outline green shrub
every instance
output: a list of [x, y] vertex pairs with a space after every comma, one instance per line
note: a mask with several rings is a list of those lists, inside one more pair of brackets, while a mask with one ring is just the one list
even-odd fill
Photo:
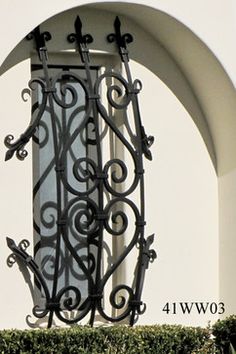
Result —
[[186, 327], [175, 325], [158, 325], [154, 326], [139, 326], [132, 328], [125, 326], [119, 326], [92, 328], [88, 327], [76, 326], [69, 329], [31, 330], [6, 330], [0, 331], [0, 353], [3, 354], [89, 354], [156, 354], [168, 354], [213, 353], [209, 351], [201, 351], [202, 347], [211, 342], [209, 329], [190, 327]]
[[218, 320], [212, 327], [212, 333], [215, 338], [214, 339], [216, 347], [221, 353], [228, 354], [234, 352], [236, 349], [236, 315], [233, 315], [223, 320]]

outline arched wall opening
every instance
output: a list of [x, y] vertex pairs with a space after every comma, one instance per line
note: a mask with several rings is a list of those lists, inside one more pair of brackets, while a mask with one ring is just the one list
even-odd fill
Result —
[[[57, 33], [57, 37], [55, 41], [48, 43], [49, 50], [56, 51], [61, 47], [60, 39], [64, 33], [66, 27], [66, 32], [71, 32], [68, 27], [68, 23], [73, 31], [73, 22], [78, 10], [81, 17], [86, 18], [86, 26], [88, 29], [93, 28], [94, 19], [96, 18], [99, 25], [96, 29], [96, 44], [93, 49], [108, 50], [102, 36], [108, 27], [110, 30], [117, 10], [121, 15], [121, 18], [127, 26], [127, 31], [133, 33], [138, 40], [131, 50], [131, 57], [136, 60], [148, 68], [163, 81], [165, 82], [183, 104], [196, 124], [203, 138], [206, 145], [213, 164], [216, 168], [219, 154], [218, 147], [219, 138], [215, 127], [213, 123], [210, 119], [217, 107], [216, 102], [211, 102], [208, 96], [205, 102], [204, 100], [211, 87], [205, 88], [206, 96], [199, 94], [200, 87], [198, 81], [194, 81], [195, 77], [187, 73], [180, 65], [178, 55], [174, 56], [168, 48], [167, 41], [165, 47], [158, 38], [155, 38], [149, 29], [145, 28], [145, 21], [139, 18], [140, 8], [134, 5], [128, 12], [128, 16], [122, 15], [127, 10], [128, 4], [106, 4], [98, 4], [71, 10], [46, 21], [42, 26], [48, 30]], [[214, 65], [211, 69], [215, 75], [215, 80], [218, 79], [230, 95], [224, 104], [231, 102], [234, 97], [230, 83], [216, 59], [210, 53], [206, 53], [206, 47], [202, 47], [195, 38], [193, 43], [196, 47], [198, 43], [201, 49], [199, 56], [203, 59], [205, 54]], [[2, 72], [24, 58], [26, 53], [26, 58], [32, 49], [31, 44], [22, 41], [5, 62], [2, 67]], [[232, 104], [230, 104], [230, 108], [225, 109], [227, 124], [230, 125]], [[231, 159], [223, 166], [218, 164], [218, 172], [231, 167]], [[167, 16], [164, 14], [160, 14], [159, 11], [147, 9], [153, 12], [153, 16]], [[63, 45], [64, 49], [69, 49], [64, 40]], [[192, 301], [181, 298], [179, 301]], [[106, 10], [106, 14], [105, 21], [103, 14]], [[225, 107], [221, 105], [221, 111]], [[174, 302], [174, 298], [168, 300]], [[214, 269], [218, 275], [218, 270]], [[195, 76], [198, 74], [193, 71]], [[147, 10], [144, 6], [141, 8]], [[217, 301], [215, 298], [211, 301]], [[188, 70], [192, 71], [189, 66]]]

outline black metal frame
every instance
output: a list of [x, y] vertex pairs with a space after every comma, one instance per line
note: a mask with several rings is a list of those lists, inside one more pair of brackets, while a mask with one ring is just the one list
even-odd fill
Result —
[[[67, 36], [69, 43], [76, 43], [86, 75], [86, 81], [72, 72], [63, 72], [54, 77], [49, 77], [46, 42], [52, 38], [48, 32], [41, 33], [38, 26], [26, 39], [34, 38], [38, 54], [43, 68], [44, 76], [43, 80], [39, 78], [30, 80], [29, 87], [34, 91], [34, 85], [38, 85], [42, 91], [42, 101], [39, 106], [37, 114], [21, 137], [13, 143], [14, 137], [10, 134], [4, 139], [7, 147], [6, 160], [10, 159], [14, 154], [22, 161], [27, 155], [25, 145], [33, 137], [39, 125], [46, 107], [49, 107], [53, 135], [54, 151], [54, 165], [56, 173], [56, 187], [57, 191], [56, 216], [57, 229], [54, 243], [55, 247], [54, 271], [52, 292], [50, 293], [43, 274], [33, 258], [25, 251], [29, 244], [25, 239], [17, 246], [12, 239], [7, 238], [8, 245], [12, 252], [8, 259], [8, 265], [12, 266], [15, 261], [19, 260], [32, 271], [46, 299], [45, 308], [34, 307], [33, 314], [38, 318], [48, 317], [48, 327], [52, 326], [54, 313], [61, 321], [69, 324], [76, 323], [83, 319], [86, 315], [90, 314], [89, 324], [93, 325], [96, 312], [108, 322], [118, 322], [128, 318], [131, 326], [135, 323], [138, 316], [146, 310], [141, 298], [145, 273], [149, 265], [156, 257], [155, 251], [150, 249], [154, 235], [145, 238], [144, 233], [145, 220], [144, 211], [144, 178], [143, 155], [151, 161], [152, 157], [149, 148], [154, 141], [154, 137], [147, 137], [141, 121], [138, 102], [138, 95], [142, 86], [139, 80], [132, 80], [129, 64], [129, 56], [127, 45], [133, 41], [133, 37], [128, 33], [122, 35], [120, 19], [117, 17], [114, 23], [115, 32], [108, 35], [107, 39], [109, 43], [115, 42], [121, 59], [124, 66], [125, 78], [119, 73], [111, 70], [99, 75], [94, 85], [91, 78], [90, 61], [88, 45], [94, 40], [90, 34], [83, 35], [81, 19], [77, 17], [75, 24], [75, 32]], [[86, 97], [83, 120], [73, 134], [67, 134], [67, 140], [63, 146], [59, 146], [54, 106], [55, 102], [62, 107], [76, 107], [77, 95], [73, 87], [67, 86], [72, 98], [69, 104], [61, 101], [56, 91], [56, 82], [62, 75], [66, 75], [79, 83], [83, 89]], [[86, 192], [81, 192], [70, 186], [65, 170], [65, 164], [66, 156], [76, 138], [93, 117], [94, 132], [96, 141], [96, 162], [87, 157], [81, 158], [74, 161], [73, 173], [80, 184], [90, 182]], [[127, 189], [115, 188], [127, 180], [128, 170], [125, 162], [118, 158], [111, 159], [104, 164], [101, 146], [101, 135], [99, 129], [99, 119], [105, 123], [129, 153], [133, 162], [134, 170], [133, 180]], [[88, 295], [87, 299], [82, 299], [79, 287], [72, 285], [66, 286], [58, 291], [58, 278], [60, 263], [60, 250], [62, 239], [72, 257], [77, 263], [88, 283]], [[126, 284], [117, 284], [110, 293], [110, 305], [120, 313], [116, 316], [108, 315], [104, 309], [103, 304], [104, 288], [110, 278], [135, 247], [139, 249], [134, 282], [130, 287]], [[106, 271], [102, 271], [102, 263], [104, 248], [104, 231], [113, 236], [122, 236], [127, 229], [129, 222], [128, 217], [120, 205], [128, 207], [133, 213], [135, 222], [133, 235], [129, 243], [116, 260], [112, 262]], [[116, 125], [102, 101], [100, 95], [100, 84], [109, 77], [114, 83], [107, 89], [107, 99], [111, 108], [121, 111], [125, 111], [132, 106], [135, 134], [126, 121], [130, 138], [129, 142]], [[86, 236], [85, 246], [88, 250], [89, 260], [82, 259], [69, 239], [67, 229], [74, 222], [77, 232]], [[74, 195], [65, 206], [62, 202], [62, 187]], [[76, 210], [77, 216], [76, 221], [70, 221], [71, 209], [82, 201], [86, 207], [78, 206]], [[73, 319], [68, 319], [64, 314], [63, 310], [73, 311], [77, 309], [77, 313]], [[140, 202], [138, 207], [131, 197], [132, 193], [138, 191]], [[90, 253], [89, 248], [91, 244], [97, 249], [96, 258]], [[97, 194], [96, 201], [91, 197], [95, 190]], [[110, 196], [106, 204], [105, 193]], [[113, 226], [118, 223], [118, 218], [120, 223], [118, 228]], [[115, 100], [114, 92], [120, 100]], [[81, 222], [85, 216], [87, 223]], [[86, 168], [82, 163], [86, 163]]]

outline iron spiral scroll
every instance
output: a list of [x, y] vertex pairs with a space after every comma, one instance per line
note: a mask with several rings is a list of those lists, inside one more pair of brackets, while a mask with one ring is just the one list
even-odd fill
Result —
[[[6, 160], [10, 159], [14, 154], [22, 160], [28, 155], [24, 147], [31, 139], [38, 152], [44, 151], [50, 142], [52, 147], [33, 190], [34, 205], [38, 212], [34, 214], [34, 231], [36, 238], [33, 258], [27, 253], [28, 241], [24, 240], [17, 246], [11, 238], [6, 239], [12, 253], [8, 258], [9, 267], [17, 260], [33, 273], [35, 285], [44, 301], [40, 305], [36, 303], [32, 313], [37, 318], [47, 318], [49, 328], [53, 323], [54, 315], [63, 322], [69, 324], [77, 323], [88, 316], [91, 326], [98, 316], [107, 322], [119, 322], [127, 319], [132, 326], [146, 309], [141, 298], [146, 268], [156, 257], [155, 251], [150, 249], [154, 235], [145, 238], [144, 231], [145, 224], [144, 207], [144, 179], [143, 156], [152, 160], [150, 149], [154, 139], [147, 136], [141, 121], [138, 102], [138, 95], [142, 87], [140, 80], [132, 80], [127, 45], [134, 40], [129, 33], [121, 34], [121, 24], [118, 16], [114, 23], [115, 32], [107, 36], [108, 42], [116, 44], [124, 69], [124, 75], [109, 69], [93, 78], [90, 62], [90, 53], [87, 45], [94, 40], [90, 34], [83, 35], [81, 19], [77, 17], [75, 24], [75, 33], [69, 34], [67, 38], [70, 43], [75, 43], [83, 65], [84, 77], [72, 70], [62, 70], [51, 76], [49, 68], [46, 42], [52, 38], [48, 32], [41, 33], [38, 26], [28, 37], [28, 41], [34, 38], [44, 77], [33, 78], [29, 84], [32, 93], [40, 91], [40, 98], [36, 100], [32, 106], [32, 120], [25, 132], [14, 143], [14, 137], [10, 134], [4, 139], [7, 147]], [[107, 289], [108, 285], [115, 273], [119, 272], [121, 266], [135, 250], [137, 258], [131, 285], [117, 281], [111, 288]], [[134, 170], [133, 177], [122, 157], [114, 156], [108, 159], [104, 153], [104, 139], [108, 133], [122, 145], [129, 158], [129, 167]], [[118, 254], [114, 257], [111, 240], [125, 239], [127, 238]], [[123, 116], [123, 131], [118, 125], [114, 117], [114, 111]], [[51, 178], [53, 182], [52, 192], [46, 190], [46, 178]], [[62, 120], [58, 114], [58, 108], [65, 113]], [[106, 86], [105, 104], [101, 93]], [[109, 298], [109, 312], [106, 303], [107, 293]], [[73, 316], [66, 316], [66, 312], [73, 312]], [[69, 283], [70, 275], [73, 279], [73, 283]], [[132, 123], [130, 116], [130, 107], [132, 112]]]

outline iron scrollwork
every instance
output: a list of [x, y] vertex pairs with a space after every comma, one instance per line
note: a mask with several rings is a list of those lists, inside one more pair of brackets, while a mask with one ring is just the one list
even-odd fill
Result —
[[[141, 298], [146, 268], [156, 257], [155, 251], [150, 249], [154, 235], [145, 238], [144, 231], [145, 224], [144, 205], [144, 179], [143, 154], [147, 159], [152, 160], [150, 148], [155, 138], [147, 136], [141, 121], [138, 102], [138, 95], [142, 87], [140, 80], [132, 80], [129, 64], [129, 54], [127, 46], [134, 39], [128, 32], [122, 35], [120, 19], [117, 17], [114, 23], [115, 32], [107, 35], [108, 43], [115, 43], [124, 67], [125, 75], [110, 69], [93, 78], [91, 71], [88, 45], [94, 40], [90, 34], [83, 35], [81, 19], [77, 17], [75, 24], [75, 32], [67, 36], [68, 42], [76, 44], [84, 68], [85, 78], [70, 70], [64, 70], [50, 76], [46, 43], [52, 36], [47, 32], [41, 33], [38, 26], [26, 39], [34, 38], [44, 77], [33, 78], [29, 84], [30, 90], [40, 92], [40, 96], [32, 106], [32, 121], [22, 136], [14, 143], [12, 134], [6, 137], [5, 144], [7, 148], [6, 161], [15, 154], [21, 161], [27, 154], [25, 147], [29, 140], [33, 140], [38, 152], [43, 151], [50, 141], [52, 148], [33, 191], [34, 203], [39, 205], [39, 212], [34, 217], [34, 229], [38, 237], [32, 258], [27, 252], [28, 243], [25, 239], [17, 246], [11, 238], [6, 239], [12, 252], [7, 264], [11, 266], [19, 258], [34, 275], [36, 284], [44, 299], [43, 305], [34, 305], [33, 314], [38, 318], [48, 317], [48, 328], [52, 325], [54, 315], [60, 320], [68, 324], [77, 323], [88, 315], [90, 326], [94, 323], [97, 314], [108, 322], [118, 322], [128, 318], [131, 326], [135, 323], [138, 316], [146, 310]], [[132, 285], [117, 282], [110, 291], [105, 287], [126, 259], [136, 248], [138, 254]], [[132, 178], [127, 165], [120, 156], [107, 159], [103, 155], [102, 141], [108, 130], [123, 146], [133, 166], [134, 174]], [[111, 249], [109, 238], [120, 240], [126, 236], [127, 240], [115, 258]], [[126, 135], [117, 125], [113, 115], [114, 111], [123, 112]], [[53, 180], [52, 194], [44, 188], [47, 177]], [[109, 292], [110, 313], [106, 308], [103, 301]], [[107, 87], [106, 105], [101, 96], [101, 90]], [[133, 125], [127, 117], [129, 106], [133, 113]], [[74, 311], [75, 315], [70, 318], [65, 315], [65, 311]], [[139, 195], [139, 203], [132, 200], [134, 192]], [[58, 109], [65, 113], [63, 119], [58, 116]], [[73, 283], [69, 283], [70, 278], [68, 274], [73, 275]], [[111, 81], [108, 87], [102, 83]], [[101, 125], [106, 126], [101, 132]]]

